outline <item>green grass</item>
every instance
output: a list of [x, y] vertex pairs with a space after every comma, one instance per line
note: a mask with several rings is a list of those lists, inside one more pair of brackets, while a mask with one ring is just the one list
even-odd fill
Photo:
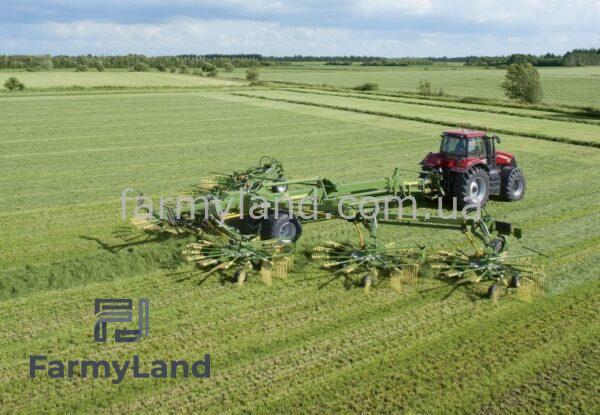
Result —
[[[424, 279], [401, 294], [382, 286], [365, 295], [361, 290], [345, 290], [339, 280], [319, 289], [329, 277], [300, 254], [325, 239], [356, 240], [352, 225], [338, 221], [306, 224], [295, 271], [285, 280], [276, 280], [271, 288], [253, 279], [245, 286], [221, 285], [215, 277], [200, 285], [200, 277], [181, 265], [179, 253], [186, 240], [128, 240], [127, 228], [120, 220], [119, 194], [125, 186], [143, 190], [145, 195], [178, 195], [208, 172], [252, 165], [265, 153], [282, 160], [289, 178], [319, 175], [344, 180], [391, 175], [394, 168], [415, 169], [422, 156], [438, 147], [441, 125], [351, 111], [263, 99], [226, 92], [142, 93], [18, 96], [0, 97], [0, 186], [6, 190], [0, 197], [0, 322], [0, 413], [150, 412], [243, 413], [426, 413], [597, 412], [598, 323], [597, 312], [600, 300], [600, 239], [597, 234], [600, 204], [593, 185], [599, 181], [600, 149], [505, 134], [500, 148], [515, 153], [526, 174], [528, 187], [525, 199], [517, 203], [490, 202], [489, 212], [524, 227], [523, 244], [552, 256], [546, 296], [527, 301], [508, 296], [496, 304], [478, 298], [486, 286], [459, 291], [445, 299], [451, 287], [442, 281]], [[193, 360], [212, 353], [212, 378], [204, 380], [126, 380], [118, 386], [107, 380], [28, 379], [28, 355], [42, 354], [63, 360], [88, 358], [122, 360], [138, 354], [146, 361], [177, 358]], [[579, 139], [598, 136], [600, 126], [478, 111], [450, 108], [285, 91], [259, 91], [260, 95], [338, 104], [361, 110], [425, 116], [448, 122], [462, 114], [470, 120], [536, 133], [558, 133]], [[150, 337], [137, 344], [95, 344], [92, 338], [94, 298], [151, 298]], [[409, 245], [425, 242], [432, 246], [467, 246], [463, 236], [453, 231], [381, 227], [383, 240]], [[518, 242], [513, 252], [523, 252]]]
[[470, 109], [461, 109], [435, 106], [419, 105], [398, 101], [374, 99], [370, 97], [366, 99], [358, 96], [342, 96], [327, 94], [274, 90], [272, 91], [258, 91], [239, 94], [280, 101], [360, 112], [426, 122], [434, 124], [460, 126], [485, 130], [492, 132], [512, 134], [563, 142], [580, 143], [585, 145], [600, 146], [600, 138], [596, 134], [598, 130], [598, 125], [568, 121], [566, 116], [563, 121], [539, 118], [492, 113]]
[[[383, 91], [415, 91], [420, 80], [428, 80], [435, 91], [442, 88], [446, 94], [498, 99], [504, 98], [503, 93], [499, 86], [506, 74], [504, 69], [459, 67], [454, 66], [408, 67], [379, 67], [307, 65], [300, 67], [270, 67], [261, 69], [261, 80], [302, 83], [317, 85], [325, 84], [342, 87], [353, 87], [368, 82], [377, 83]], [[538, 68], [544, 93], [544, 103], [589, 106], [600, 106], [600, 67], [583, 67], [579, 68]], [[243, 77], [244, 71], [238, 69], [224, 76]]]
[[234, 81], [176, 73], [109, 71], [100, 72], [91, 69], [87, 72], [76, 72], [63, 70], [59, 71], [36, 72], [18, 71], [0, 71], [0, 80], [2, 84], [10, 77], [14, 76], [24, 83], [28, 89], [71, 88], [75, 86], [84, 88], [101, 87], [132, 87], [136, 88], [145, 87], [159, 87], [163, 86], [176, 87], [237, 85], [241, 84]]

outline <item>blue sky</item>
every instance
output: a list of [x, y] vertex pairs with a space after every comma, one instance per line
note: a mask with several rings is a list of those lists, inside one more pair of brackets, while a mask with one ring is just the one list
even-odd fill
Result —
[[87, 54], [111, 54], [140, 53], [151, 55], [194, 53], [260, 53], [264, 55], [334, 55], [429, 56], [497, 55], [521, 52], [539, 54], [547, 52], [562, 53], [577, 47], [586, 48], [600, 46], [600, 0], [455, 0], [306, 0], [273, 1], [261, 0], [138, 0], [128, 1], [106, 0], [3, 0], [0, 6], [0, 54]]

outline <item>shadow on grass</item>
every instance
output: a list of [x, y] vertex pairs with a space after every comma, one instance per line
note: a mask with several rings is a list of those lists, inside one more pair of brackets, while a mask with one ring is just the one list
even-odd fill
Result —
[[118, 253], [127, 248], [131, 253], [131, 248], [148, 244], [165, 242], [169, 240], [182, 239], [188, 236], [183, 234], [179, 235], [175, 235], [166, 233], [160, 234], [145, 234], [141, 235], [125, 227], [122, 227], [112, 233], [116, 238], [125, 241], [122, 243], [110, 244], [96, 237], [84, 235], [78, 236], [82, 239], [95, 242], [100, 246], [100, 248], [114, 254]]

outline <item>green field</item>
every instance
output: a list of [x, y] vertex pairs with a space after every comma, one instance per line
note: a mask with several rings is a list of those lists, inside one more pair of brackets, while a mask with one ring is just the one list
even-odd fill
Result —
[[[599, 413], [598, 370], [600, 363], [600, 236], [600, 200], [595, 189], [600, 181], [600, 149], [589, 145], [600, 141], [598, 118], [546, 111], [353, 94], [349, 97], [323, 90], [255, 89], [240, 86], [234, 90], [155, 91], [9, 94], [0, 95], [0, 207], [0, 413], [313, 413]], [[522, 244], [551, 256], [545, 295], [527, 301], [508, 295], [496, 303], [480, 298], [488, 286], [455, 290], [445, 282], [426, 278], [398, 293], [384, 285], [365, 293], [359, 289], [346, 290], [340, 280], [320, 288], [331, 276], [309, 262], [302, 253], [327, 239], [356, 241], [354, 227], [341, 221], [305, 224], [294, 271], [269, 287], [255, 279], [240, 287], [211, 278], [205, 282], [180, 260], [185, 238], [160, 242], [131, 236], [131, 227], [120, 219], [120, 193], [127, 186], [153, 196], [176, 196], [209, 172], [252, 165], [265, 153], [283, 161], [287, 178], [322, 175], [340, 180], [390, 176], [395, 167], [414, 170], [425, 153], [436, 150], [445, 122], [479, 124], [506, 131], [500, 148], [514, 152], [527, 177], [527, 195], [518, 203], [490, 202], [488, 210], [497, 217], [516, 223], [525, 230]], [[88, 359], [127, 360], [137, 353], [144, 359], [199, 359], [209, 352], [212, 358], [211, 379], [125, 380], [117, 386], [106, 379], [28, 379], [29, 355], [41, 353], [60, 360]], [[150, 336], [137, 344], [94, 343], [94, 298], [150, 298]], [[121, 81], [126, 86], [169, 86], [169, 82], [204, 82], [208, 78], [154, 73], [58, 73], [56, 78], [91, 76], [89, 87]], [[422, 242], [434, 247], [469, 247], [457, 231], [382, 227], [382, 239], [409, 246]], [[554, 69], [577, 80], [577, 89], [586, 90], [586, 76], [598, 68]], [[598, 94], [576, 94], [564, 87], [575, 105], [597, 105]], [[310, 82], [292, 68], [263, 72], [264, 78], [289, 70], [289, 81]], [[339, 82], [365, 82], [363, 71], [344, 68], [348, 76]], [[60, 85], [35, 72], [41, 89]], [[478, 86], [462, 86], [462, 95], [478, 95]], [[570, 139], [570, 143], [549, 141], [554, 137]], [[513, 252], [525, 252], [517, 242]], [[142, 81], [132, 75], [151, 77]]]
[[[435, 92], [442, 88], [446, 94], [498, 99], [504, 98], [499, 86], [503, 79], [506, 71], [502, 69], [482, 68], [474, 68], [454, 66], [408, 67], [371, 67], [351, 66], [303, 65], [305, 66], [277, 67], [261, 69], [261, 80], [302, 83], [317, 85], [325, 84], [342, 87], [354, 87], [365, 82], [375, 82], [384, 91], [415, 91], [420, 80], [430, 81]], [[584, 106], [589, 105], [600, 106], [600, 67], [583, 67], [579, 68], [538, 68], [544, 93], [544, 102], [551, 104], [576, 105]], [[243, 77], [243, 70], [237, 69], [230, 76]]]
[[92, 87], [157, 87], [161, 86], [176, 87], [196, 87], [201, 86], [240, 85], [240, 82], [235, 81], [175, 73], [143, 72], [109, 71], [100, 72], [93, 70], [86, 72], [65, 71], [31, 72], [0, 71], [0, 79], [4, 80], [12, 76], [16, 77], [29, 88], [39, 89], [56, 88], [66, 88], [75, 86], [87, 88]]

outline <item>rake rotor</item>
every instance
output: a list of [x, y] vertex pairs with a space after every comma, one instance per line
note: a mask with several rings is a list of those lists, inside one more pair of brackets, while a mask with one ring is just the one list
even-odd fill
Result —
[[[423, 249], [404, 249], [396, 247], [392, 244], [381, 246], [374, 244], [362, 244], [358, 247], [348, 243], [339, 243], [331, 241], [316, 247], [312, 251], [312, 259], [325, 260], [322, 267], [334, 272], [335, 278], [344, 277], [347, 283], [363, 286], [366, 291], [381, 278], [389, 278], [391, 287], [400, 292], [403, 284], [412, 284], [416, 283], [417, 278], [423, 257]], [[357, 274], [361, 276], [360, 280], [356, 281]]]
[[212, 224], [212, 234], [205, 234], [204, 239], [188, 244], [182, 254], [187, 261], [195, 263], [197, 267], [203, 271], [205, 278], [214, 273], [219, 273], [227, 280], [234, 281], [242, 285], [252, 273], [260, 274], [262, 281], [267, 284], [271, 283], [273, 278], [285, 278], [293, 265], [293, 246], [276, 239], [270, 240], [261, 240], [256, 237], [250, 237], [239, 234], [238, 232], [223, 225]]
[[530, 256], [512, 256], [504, 254], [497, 255], [484, 253], [480, 251], [472, 255], [468, 255], [462, 252], [451, 252], [442, 250], [428, 255], [426, 261], [428, 269], [436, 273], [439, 277], [456, 279], [455, 286], [472, 283], [478, 283], [484, 281], [493, 281], [488, 290], [489, 297], [495, 299], [503, 288], [518, 288], [523, 295], [530, 295], [536, 293], [544, 293], [545, 266], [539, 263], [534, 263]]

